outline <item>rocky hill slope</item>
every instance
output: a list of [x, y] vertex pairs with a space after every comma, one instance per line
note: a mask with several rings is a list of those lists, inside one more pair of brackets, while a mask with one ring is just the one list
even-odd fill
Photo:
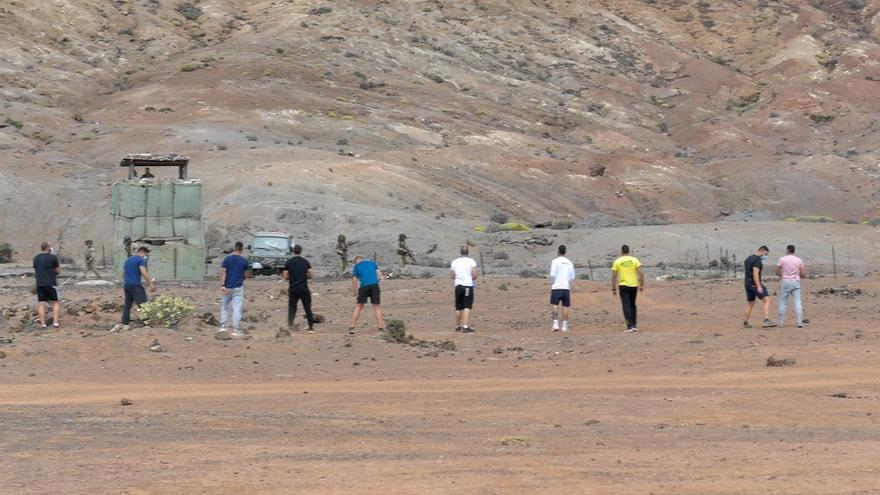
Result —
[[385, 1], [56, 0], [36, 2], [12, 0], [0, 4], [0, 150], [1, 240], [24, 250], [45, 237], [71, 243], [90, 237], [104, 244], [112, 237], [108, 207], [111, 182], [125, 176], [117, 161], [128, 152], [178, 152], [192, 156], [192, 174], [204, 180], [210, 242], [216, 247], [250, 229], [284, 229], [324, 249], [339, 232], [377, 243], [406, 231], [426, 244], [456, 242], [498, 211], [527, 222], [568, 219], [578, 228], [817, 216], [861, 223], [878, 218], [877, 144], [880, 81], [880, 1], [565, 1], [561, 0]]

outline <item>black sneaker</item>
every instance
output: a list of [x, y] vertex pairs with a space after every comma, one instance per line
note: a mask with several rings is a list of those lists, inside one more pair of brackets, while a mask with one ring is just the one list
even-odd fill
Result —
[[752, 327], [748, 321], [743, 321], [742, 327], [745, 329], [753, 328]]
[[349, 327], [348, 332], [349, 335], [355, 335], [355, 327]]

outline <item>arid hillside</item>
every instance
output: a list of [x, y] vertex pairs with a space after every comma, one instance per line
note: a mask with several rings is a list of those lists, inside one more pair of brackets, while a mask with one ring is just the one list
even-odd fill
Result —
[[322, 247], [340, 232], [369, 241], [393, 240], [399, 231], [444, 245], [469, 233], [498, 211], [525, 222], [570, 220], [576, 227], [667, 224], [821, 216], [845, 223], [878, 219], [876, 142], [880, 60], [878, 1], [500, 1], [334, 1], [10, 0], [0, 3], [0, 156], [1, 240], [24, 250], [45, 237], [75, 244], [88, 237], [106, 244], [112, 237], [108, 207], [111, 182], [125, 176], [117, 161], [128, 152], [178, 152], [192, 156], [192, 174], [204, 180], [208, 239], [215, 247], [247, 230], [282, 229]]

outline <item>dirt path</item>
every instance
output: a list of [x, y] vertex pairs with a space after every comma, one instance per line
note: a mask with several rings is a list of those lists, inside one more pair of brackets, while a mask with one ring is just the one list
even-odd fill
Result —
[[[329, 321], [315, 335], [297, 334], [284, 341], [275, 341], [274, 283], [260, 280], [251, 285], [250, 311], [270, 310], [270, 321], [255, 324], [253, 341], [220, 343], [211, 338], [211, 328], [195, 327], [173, 331], [140, 328], [123, 335], [99, 333], [78, 322], [69, 324], [66, 334], [18, 334], [0, 364], [5, 383], [0, 386], [0, 467], [6, 475], [0, 483], [0, 493], [238, 494], [247, 493], [507, 494], [511, 493], [612, 494], [877, 493], [880, 489], [877, 422], [880, 381], [874, 292], [880, 279], [847, 280], [865, 291], [859, 298], [820, 298], [809, 293], [831, 281], [807, 281], [807, 309], [814, 321], [808, 329], [742, 330], [736, 327], [741, 304], [738, 285], [715, 281], [679, 282], [649, 288], [643, 301], [643, 332], [629, 336], [619, 331], [618, 308], [599, 285], [579, 283], [574, 331], [568, 336], [547, 332], [542, 280], [510, 280], [507, 292], [488, 280], [478, 298], [477, 333], [468, 337], [448, 330], [446, 281], [392, 281], [386, 284], [387, 310], [421, 339], [454, 339], [459, 349], [451, 352], [384, 343], [367, 330], [351, 339], [343, 331], [348, 305], [344, 284], [336, 283], [315, 288]], [[797, 358], [796, 366], [770, 369], [763, 364], [769, 354]], [[145, 350], [152, 338], [159, 338], [169, 351], [161, 355]], [[187, 288], [186, 293], [198, 297], [204, 289]], [[120, 406], [122, 396], [135, 404]]]

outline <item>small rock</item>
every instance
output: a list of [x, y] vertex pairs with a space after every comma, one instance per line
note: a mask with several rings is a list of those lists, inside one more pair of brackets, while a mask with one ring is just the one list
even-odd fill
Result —
[[158, 340], [159, 339], [155, 339], [152, 343], [149, 348], [150, 351], [159, 353], [164, 352], [167, 350], [162, 346]]
[[595, 419], [592, 419], [587, 421], [583, 424], [586, 426], [590, 426], [595, 425], [600, 423], [600, 421]]
[[2, 359], [6, 358], [6, 356], [5, 352], [1, 351], [0, 352], [0, 359]]
[[283, 338], [290, 337], [291, 335], [290, 331], [287, 327], [283, 326], [282, 326], [277, 329], [275, 338]]
[[844, 392], [840, 392], [832, 395], [831, 397], [836, 398], [848, 398], [848, 394]]
[[216, 340], [223, 341], [231, 340], [232, 336], [228, 333], [230, 332], [223, 331], [220, 331], [216, 332], [214, 337]]
[[128, 406], [133, 404], [133, 402], [131, 399], [125, 398], [124, 397], [120, 400], [120, 404], [123, 406]]
[[796, 364], [796, 360], [792, 358], [778, 358], [772, 355], [766, 359], [766, 366], [771, 367], [776, 367], [791, 366]]
[[202, 315], [202, 321], [207, 324], [213, 326], [219, 326], [219, 323], [214, 314], [209, 312], [207, 312]]

